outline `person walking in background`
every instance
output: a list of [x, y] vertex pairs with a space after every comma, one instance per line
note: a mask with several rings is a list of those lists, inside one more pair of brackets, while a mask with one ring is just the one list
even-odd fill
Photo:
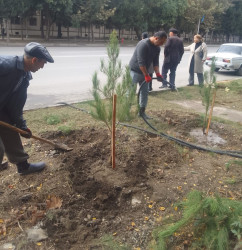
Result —
[[[32, 78], [31, 72], [35, 72], [44, 67], [47, 62], [53, 63], [54, 61], [46, 48], [39, 43], [31, 42], [25, 46], [25, 52], [23, 56], [0, 56], [0, 120], [11, 124], [27, 132], [27, 134], [22, 136], [26, 138], [31, 138], [32, 134], [30, 129], [27, 127], [26, 122], [23, 117], [23, 110], [27, 97], [27, 89], [29, 85], [29, 82]], [[0, 126], [0, 169], [6, 169], [6, 162], [3, 162], [4, 154], [5, 152], [10, 162], [17, 165], [18, 174], [23, 175], [29, 174], [41, 171], [45, 168], [45, 162], [31, 163], [28, 162], [29, 155], [24, 150], [19, 134], [16, 132]]]
[[[181, 60], [184, 53], [184, 48], [183, 41], [178, 36], [178, 32], [175, 28], [171, 28], [169, 31], [169, 37], [165, 45], [164, 52], [164, 59], [162, 69], [162, 75], [165, 80], [167, 80], [167, 74], [169, 70], [170, 72], [169, 77], [169, 81], [171, 85], [175, 88], [175, 81], [176, 71], [177, 67]], [[164, 88], [168, 86], [164, 82], [163, 85], [159, 88]]]
[[201, 35], [198, 34], [194, 36], [194, 43], [184, 48], [185, 51], [191, 51], [190, 63], [189, 70], [189, 82], [188, 86], [193, 86], [194, 84], [194, 73], [197, 73], [198, 83], [199, 81], [199, 86], [202, 86], [204, 81], [203, 72], [203, 65], [206, 59], [207, 55], [207, 45], [204, 43]]
[[[150, 68], [149, 66], [148, 72], [151, 78], [153, 77], [154, 70], [153, 65], [153, 63], [151, 63]], [[149, 37], [148, 32], [143, 32], [142, 35], [142, 39], [150, 38]], [[152, 85], [152, 79], [148, 84], [148, 90], [151, 91], [153, 90]]]
[[[129, 66], [131, 71], [130, 73], [132, 78], [133, 84], [137, 84], [137, 82], [141, 86], [139, 100], [139, 115], [146, 118], [150, 118], [145, 114], [145, 110], [148, 102], [148, 84], [152, 79], [148, 72], [149, 66], [153, 63], [154, 72], [156, 73], [157, 79], [159, 81], [164, 81], [159, 71], [159, 64], [160, 46], [164, 44], [167, 38], [167, 34], [163, 31], [160, 31], [155, 33], [152, 37], [144, 39], [138, 42], [132, 57], [129, 63]], [[146, 83], [142, 84], [145, 80]]]

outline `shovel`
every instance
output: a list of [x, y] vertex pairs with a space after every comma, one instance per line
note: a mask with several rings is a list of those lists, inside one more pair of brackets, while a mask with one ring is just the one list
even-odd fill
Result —
[[[40, 141], [51, 145], [56, 149], [60, 149], [66, 151], [71, 151], [72, 149], [73, 148], [69, 148], [67, 145], [60, 143], [56, 143], [46, 139], [38, 137], [39, 136], [32, 135], [31, 138], [35, 139]], [[0, 122], [0, 126], [2, 126], [10, 129], [23, 135], [27, 135], [29, 133], [25, 131], [20, 129], [5, 122], [1, 121]]]

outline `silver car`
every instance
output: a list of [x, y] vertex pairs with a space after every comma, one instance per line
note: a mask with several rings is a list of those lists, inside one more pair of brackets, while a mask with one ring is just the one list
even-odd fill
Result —
[[227, 44], [222, 44], [219, 48], [216, 53], [208, 54], [205, 64], [209, 66], [211, 66], [213, 58], [215, 58], [215, 70], [216, 72], [220, 70], [232, 71], [236, 73], [238, 74], [236, 75], [242, 76], [242, 43], [225, 43]]

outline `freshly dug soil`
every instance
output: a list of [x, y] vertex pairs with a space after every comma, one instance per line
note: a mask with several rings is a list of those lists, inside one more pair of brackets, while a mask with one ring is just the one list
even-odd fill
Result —
[[[103, 246], [101, 238], [107, 235], [111, 235], [121, 244], [126, 244], [133, 249], [147, 249], [152, 239], [152, 231], [169, 219], [181, 217], [180, 211], [175, 209], [176, 202], [180, 201], [193, 189], [197, 189], [209, 194], [218, 193], [223, 196], [241, 200], [241, 166], [234, 164], [234, 159], [230, 157], [207, 153], [187, 149], [163, 138], [121, 127], [117, 129], [116, 154], [116, 168], [112, 169], [110, 162], [110, 135], [108, 129], [95, 127], [85, 127], [66, 136], [61, 133], [45, 133], [43, 137], [63, 143], [74, 149], [69, 152], [60, 152], [52, 149], [48, 146], [31, 141], [26, 141], [26, 147], [33, 161], [43, 159], [48, 163], [48, 167], [41, 173], [24, 177], [17, 174], [14, 165], [1, 172], [0, 194], [2, 201], [0, 215], [7, 227], [6, 235], [1, 235], [1, 243], [11, 242], [21, 249], [114, 249]], [[152, 113], [158, 118], [152, 124], [164, 123], [170, 128], [169, 133], [174, 134], [184, 140], [196, 142], [196, 139], [189, 136], [190, 131], [198, 126], [198, 117], [193, 114], [182, 115], [172, 112]], [[226, 125], [218, 123], [213, 123], [212, 127], [227, 143], [221, 147], [232, 150], [240, 150], [242, 142], [242, 137]], [[41, 245], [27, 241], [25, 236], [20, 227], [25, 230], [41, 222], [41, 227], [47, 231], [48, 237]], [[173, 249], [177, 249], [192, 241], [185, 233], [181, 236], [173, 237]], [[46, 202], [50, 195], [61, 198], [62, 203], [54, 209], [49, 209]]]

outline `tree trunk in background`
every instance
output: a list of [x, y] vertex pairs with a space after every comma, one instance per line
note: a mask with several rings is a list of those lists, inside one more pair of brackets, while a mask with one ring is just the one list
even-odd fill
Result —
[[68, 42], [70, 38], [69, 31], [69, 25], [67, 28], [67, 34]]
[[90, 41], [90, 30], [91, 26], [90, 28], [91, 24], [89, 24], [88, 27], [88, 41]]
[[60, 39], [62, 38], [61, 25], [62, 24], [58, 24], [58, 31], [57, 38]]
[[43, 11], [41, 11], [41, 21], [40, 25], [41, 37], [44, 38], [44, 24]]
[[94, 37], [93, 24], [91, 24], [91, 34], [92, 42], [94, 42]]
[[6, 22], [6, 26], [7, 38], [7, 43], [9, 43], [10, 39], [9, 29], [10, 27], [10, 19], [8, 18]]
[[104, 40], [105, 42], [106, 34], [106, 27], [104, 23]]
[[25, 29], [26, 35], [25, 33], [26, 40], [28, 37], [28, 24], [27, 26], [28, 22], [28, 18], [26, 18], [25, 23]]
[[141, 40], [141, 33], [139, 28], [138, 27], [134, 27], [134, 31], [136, 32], [136, 37], [137, 35], [138, 40]]
[[23, 34], [23, 27], [24, 19], [22, 18], [20, 19], [21, 27], [21, 40], [23, 40], [24, 39]]

